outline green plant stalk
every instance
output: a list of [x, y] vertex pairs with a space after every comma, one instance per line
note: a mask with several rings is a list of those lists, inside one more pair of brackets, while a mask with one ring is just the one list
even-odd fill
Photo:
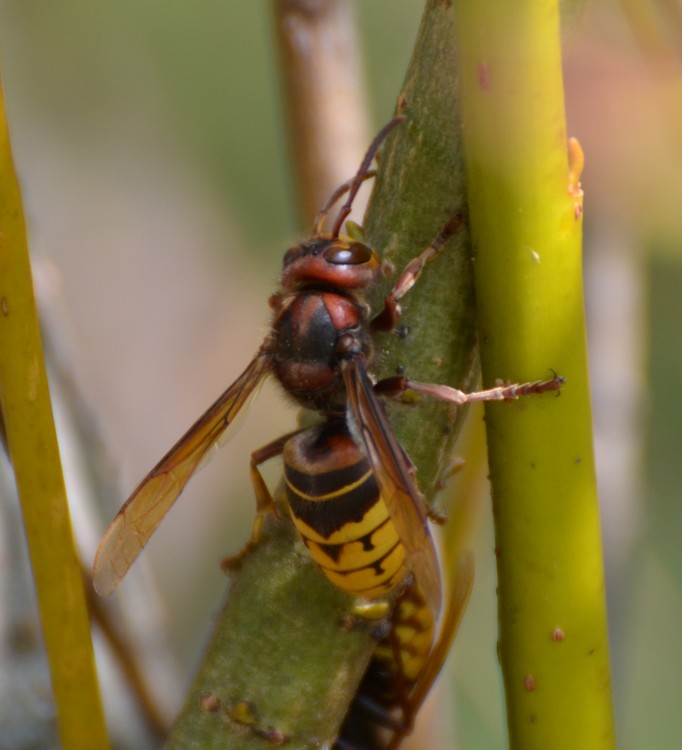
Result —
[[[270, 747], [275, 740], [286, 738], [288, 750], [320, 747], [334, 738], [375, 644], [370, 628], [350, 617], [353, 600], [328, 583], [295, 536], [291, 523], [270, 519], [261, 543], [232, 574], [233, 585], [183, 709], [166, 744], [166, 750], [185, 750], [189, 748], [243, 750]], [[434, 238], [449, 217], [464, 205], [464, 182], [459, 131], [456, 125], [456, 83], [451, 74], [454, 61], [452, 10], [433, 0], [427, 7], [397, 107], [409, 120], [394, 131], [381, 154], [380, 171], [364, 224], [366, 240], [399, 270]], [[415, 378], [467, 387], [476, 379], [475, 324], [473, 309], [473, 279], [467, 230], [463, 230], [404, 299], [404, 322], [411, 330], [405, 338], [384, 335], [378, 343], [378, 376], [393, 374], [400, 364]], [[394, 428], [417, 468], [420, 487], [431, 497], [455, 434], [452, 407], [425, 403], [416, 408], [397, 405], [390, 411]], [[376, 311], [392, 282], [386, 278], [371, 300]]]
[[2, 96], [0, 91], [0, 400], [9, 450], [21, 503], [51, 675], [63, 750], [100, 750], [108, 747], [104, 717], [100, 701], [81, 569], [73, 537], [51, 407], [33, 290], [22, 205], [12, 159]]
[[555, 3], [508, 0], [459, 0], [455, 13], [460, 60], [462, 111], [472, 234], [476, 251], [475, 272], [484, 383], [491, 385], [496, 378], [520, 382], [548, 377], [553, 367], [567, 379], [559, 397], [550, 394], [509, 404], [488, 404], [486, 411], [499, 584], [500, 654], [505, 686], [511, 747], [526, 750], [611, 748], [615, 745], [610, 686], [610, 674], [602, 557], [592, 441], [583, 302], [581, 255], [582, 194], [579, 187], [579, 150], [573, 147], [573, 164], [567, 158], [558, 8]]

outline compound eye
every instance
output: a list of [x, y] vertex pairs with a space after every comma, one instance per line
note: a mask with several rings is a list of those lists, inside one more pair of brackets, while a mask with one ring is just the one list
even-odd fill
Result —
[[339, 242], [329, 246], [325, 253], [325, 259], [330, 263], [337, 265], [360, 265], [368, 263], [373, 259], [374, 253], [367, 245], [359, 242]]

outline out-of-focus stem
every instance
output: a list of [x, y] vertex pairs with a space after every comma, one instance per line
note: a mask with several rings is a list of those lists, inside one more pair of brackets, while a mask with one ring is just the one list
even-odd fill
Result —
[[[273, 11], [283, 93], [282, 97], [292, 151], [291, 161], [294, 175], [300, 224], [308, 229], [320, 207], [335, 188], [350, 176], [362, 157], [369, 139], [364, 83], [359, 64], [360, 56], [356, 37], [352, 5], [348, 0], [273, 0]], [[364, 210], [359, 203], [355, 215], [361, 217]]]

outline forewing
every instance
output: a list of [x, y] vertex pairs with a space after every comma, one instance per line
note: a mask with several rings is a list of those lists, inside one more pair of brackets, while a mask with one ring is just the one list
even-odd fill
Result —
[[357, 357], [343, 365], [343, 374], [352, 413], [365, 445], [369, 459], [383, 498], [386, 503], [408, 557], [409, 566], [434, 613], [440, 610], [441, 590], [438, 562], [433, 540], [428, 529], [425, 503], [414, 482], [411, 467], [374, 392], [372, 383], [361, 358]]
[[270, 369], [270, 357], [260, 352], [240, 376], [176, 443], [137, 487], [115, 517], [100, 542], [93, 565], [93, 584], [100, 595], [108, 595], [116, 588], [149, 539], [199, 466], [211, 456], [211, 449], [230, 435], [236, 416], [255, 392], [258, 385]]

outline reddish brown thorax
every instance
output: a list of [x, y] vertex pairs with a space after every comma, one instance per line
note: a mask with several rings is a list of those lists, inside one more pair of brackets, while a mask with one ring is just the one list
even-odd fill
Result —
[[380, 273], [380, 264], [377, 254], [365, 244], [336, 237], [321, 236], [289, 248], [285, 255], [281, 282], [284, 291], [274, 298], [273, 337], [273, 371], [285, 390], [304, 407], [327, 413], [343, 413], [347, 401], [339, 365], [342, 359], [359, 354], [371, 360], [372, 346], [368, 328], [369, 309], [360, 293], [372, 285]]

